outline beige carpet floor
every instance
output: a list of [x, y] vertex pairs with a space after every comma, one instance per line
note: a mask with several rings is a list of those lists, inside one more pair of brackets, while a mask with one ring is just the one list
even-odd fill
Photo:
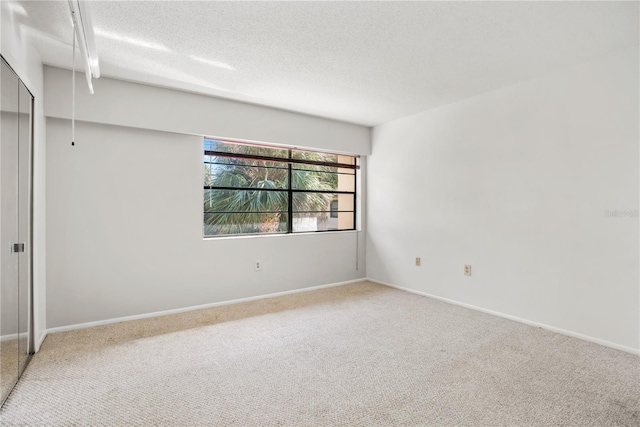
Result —
[[1, 412], [1, 425], [58, 426], [430, 426], [640, 426], [640, 358], [616, 350], [367, 282], [177, 315], [110, 325], [48, 336]]
[[6, 391], [13, 387], [18, 376], [19, 366], [19, 342], [17, 338], [0, 342], [0, 401], [2, 401], [5, 396]]

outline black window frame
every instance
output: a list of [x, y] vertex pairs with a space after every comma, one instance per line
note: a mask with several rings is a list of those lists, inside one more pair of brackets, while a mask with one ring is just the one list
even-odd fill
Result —
[[[267, 156], [256, 154], [235, 153], [203, 149], [204, 153], [203, 162], [205, 166], [212, 162], [207, 162], [207, 158], [218, 157], [247, 160], [283, 163], [287, 165], [288, 175], [286, 188], [271, 188], [233, 187], [204, 185], [204, 193], [208, 190], [243, 191], [274, 191], [287, 193], [288, 200], [287, 219], [287, 231], [263, 233], [259, 232], [253, 233], [205, 234], [205, 214], [231, 213], [227, 211], [218, 211], [208, 212], [203, 209], [203, 237], [206, 238], [277, 235], [353, 231], [357, 230], [357, 199], [359, 160], [360, 155], [339, 153], [273, 145], [251, 143], [223, 138], [215, 138], [205, 137], [203, 141], [203, 147], [207, 141], [250, 146], [260, 148], [269, 148], [288, 151], [288, 157]], [[293, 220], [294, 214], [320, 212], [325, 211], [294, 211], [293, 206], [294, 193], [315, 193], [339, 195], [341, 194], [352, 195], [353, 199], [353, 217], [352, 221], [353, 227], [348, 229], [333, 229], [293, 231]], [[353, 170], [353, 177], [353, 191], [294, 189], [292, 183], [293, 170], [304, 171], [303, 169], [295, 169], [293, 165], [319, 166]], [[294, 152], [314, 153], [349, 157], [354, 163], [329, 162], [294, 158]], [[332, 210], [332, 203], [327, 211], [329, 218], [337, 218], [339, 212], [351, 212], [351, 210]]]

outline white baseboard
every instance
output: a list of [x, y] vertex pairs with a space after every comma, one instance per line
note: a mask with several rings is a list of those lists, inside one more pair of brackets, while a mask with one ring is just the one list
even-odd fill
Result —
[[334, 287], [365, 281], [366, 279], [362, 278], [347, 281], [328, 284], [273, 293], [238, 299], [224, 301], [200, 305], [162, 311], [122, 317], [84, 323], [58, 327], [51, 328], [47, 329], [43, 335], [42, 341], [47, 334], [76, 330], [116, 323], [169, 315], [235, 304], [276, 297]]
[[455, 305], [485, 313], [543, 329], [591, 342], [640, 356], [640, 349], [625, 346], [597, 338], [575, 332], [540, 323], [522, 318], [491, 310], [469, 304], [430, 294], [412, 289], [395, 285], [370, 278], [365, 280], [375, 283], [397, 289], [407, 292], [427, 297]]
[[27, 339], [29, 334], [27, 333], [29, 332], [24, 332], [20, 333], [17, 333], [5, 335], [0, 336], [0, 342], [5, 342], [17, 340], [22, 339]]
[[44, 330], [40, 337], [36, 342], [36, 345], [34, 349], [34, 352], [38, 352], [42, 345], [47, 335], [47, 330]]
[[[29, 337], [29, 333], [25, 332], [24, 333], [16, 334], [12, 334], [8, 335], [0, 336], [0, 343], [19, 339], [28, 339]], [[43, 341], [46, 336], [46, 330], [36, 342], [36, 344], [34, 347], [34, 352], [37, 352], [42, 344]]]

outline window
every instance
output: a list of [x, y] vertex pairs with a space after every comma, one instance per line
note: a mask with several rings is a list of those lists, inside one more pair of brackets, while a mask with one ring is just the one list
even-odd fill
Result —
[[339, 204], [338, 200], [336, 199], [335, 199], [331, 201], [330, 206], [330, 218], [338, 218]]
[[356, 221], [356, 182], [357, 158], [353, 156], [242, 143], [225, 140], [204, 138], [204, 236], [217, 236], [354, 230]]

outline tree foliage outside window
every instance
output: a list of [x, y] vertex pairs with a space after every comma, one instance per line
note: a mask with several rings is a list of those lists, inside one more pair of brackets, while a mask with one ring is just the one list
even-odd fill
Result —
[[284, 148], [253, 145], [222, 140], [204, 139], [204, 236], [287, 233], [355, 229], [355, 202], [356, 158], [352, 156]]

